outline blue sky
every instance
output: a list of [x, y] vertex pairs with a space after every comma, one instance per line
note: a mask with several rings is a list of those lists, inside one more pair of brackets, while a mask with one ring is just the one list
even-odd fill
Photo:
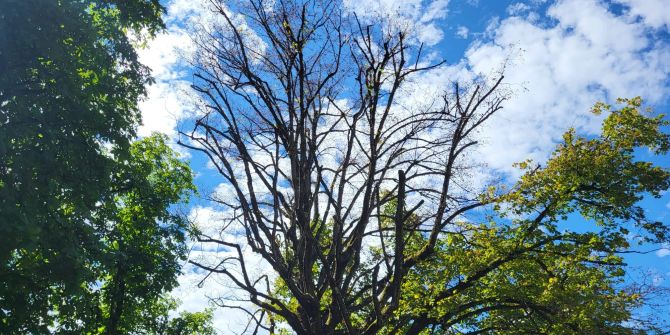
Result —
[[[512, 163], [530, 158], [539, 162], [545, 160], [564, 131], [573, 126], [582, 134], [595, 134], [602, 118], [589, 113], [589, 107], [598, 100], [612, 102], [618, 97], [642, 96], [648, 105], [658, 112], [670, 111], [670, 0], [564, 0], [560, 1], [538, 0], [515, 1], [471, 0], [376, 0], [366, 1], [344, 0], [346, 7], [362, 16], [372, 12], [392, 15], [411, 23], [416, 40], [425, 43], [432, 59], [445, 59], [448, 65], [421, 75], [416, 86], [406, 93], [404, 103], [420, 102], [423, 94], [440, 91], [455, 81], [465, 81], [479, 75], [493, 76], [504, 67], [506, 76], [505, 87], [512, 97], [481, 134], [484, 145], [476, 152], [490, 172], [513, 180], [519, 173], [512, 168]], [[149, 88], [149, 98], [141, 104], [144, 120], [140, 136], [155, 131], [177, 138], [177, 129], [188, 126], [195, 102], [189, 90], [190, 69], [183, 59], [195, 50], [188, 31], [196, 24], [210, 20], [201, 0], [166, 0], [168, 29], [140, 52], [141, 60], [152, 68], [158, 83]], [[215, 279], [205, 282], [203, 289], [194, 286], [203, 276], [187, 267], [174, 294], [184, 302], [183, 309], [198, 310], [205, 306], [208, 296], [237, 294]], [[627, 260], [640, 276], [647, 276], [658, 285], [670, 286], [670, 251], [663, 249], [643, 255], [628, 255]], [[182, 150], [190, 161], [197, 175], [196, 181], [203, 197], [213, 192], [225, 192], [226, 188], [202, 156]], [[210, 228], [220, 213], [204, 199], [196, 199], [188, 210], [194, 220]], [[644, 199], [643, 204], [651, 218], [670, 223], [670, 191], [660, 199]], [[217, 310], [216, 325], [224, 334], [241, 326], [242, 314]], [[670, 167], [669, 157], [654, 157], [654, 161], [663, 167]], [[643, 246], [643, 250], [652, 250], [663, 246]], [[648, 158], [646, 153], [640, 153], [640, 158]]]

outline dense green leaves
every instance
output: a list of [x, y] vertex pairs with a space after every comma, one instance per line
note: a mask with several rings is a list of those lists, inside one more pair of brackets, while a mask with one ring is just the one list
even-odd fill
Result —
[[[185, 234], [188, 228], [186, 220], [173, 209], [172, 204], [184, 202], [193, 190], [191, 171], [185, 163], [179, 160], [166, 144], [163, 136], [155, 135], [131, 144], [128, 159], [115, 166], [112, 175], [113, 189], [109, 191], [111, 195], [98, 201], [90, 216], [82, 225], [85, 229], [80, 235], [96, 243], [89, 246], [71, 245], [65, 241], [53, 241], [54, 245], [60, 247], [57, 251], [70, 248], [74, 254], [86, 267], [82, 269], [68, 269], [68, 271], [86, 271], [87, 277], [76, 277], [77, 273], [61, 273], [61, 265], [55, 264], [53, 273], [57, 276], [72, 276], [74, 289], [68, 287], [69, 282], [60, 283], [55, 280], [61, 277], [48, 278], [29, 287], [18, 286], [13, 282], [4, 282], [8, 289], [13, 289], [12, 295], [7, 294], [3, 297], [16, 296], [15, 300], [3, 300], [3, 329], [44, 334], [50, 326], [55, 333], [132, 334], [145, 326], [148, 312], [161, 302], [161, 296], [177, 286], [176, 277], [185, 254]], [[21, 257], [28, 252], [19, 248], [11, 262], [20, 265], [26, 264]], [[45, 267], [62, 260], [45, 255], [40, 255]], [[33, 297], [41, 298], [44, 306], [21, 304], [21, 299], [27, 299], [29, 304]], [[72, 234], [76, 221], [62, 227], [66, 234]], [[41, 284], [47, 291], [33, 291]], [[27, 319], [32, 315], [37, 315], [39, 319]]]
[[99, 279], [102, 283], [100, 291], [100, 309], [102, 313], [102, 324], [108, 334], [130, 334], [144, 319], [143, 311], [150, 308], [164, 292], [169, 291], [177, 285], [176, 278], [185, 254], [185, 235], [188, 225], [184, 217], [171, 210], [171, 204], [183, 202], [193, 189], [191, 172], [186, 164], [177, 159], [162, 136], [155, 135], [132, 144], [130, 151], [130, 159], [120, 164], [113, 182], [119, 191], [112, 200], [101, 205], [101, 209], [96, 215], [96, 224], [103, 232], [104, 276]]
[[[118, 334], [164, 335], [214, 335], [216, 332], [212, 324], [213, 310], [208, 308], [201, 312], [189, 312], [183, 311], [176, 315], [171, 315], [174, 310], [178, 307], [178, 302], [174, 299], [164, 296], [160, 296], [152, 299], [151, 303], [144, 304], [141, 309], [134, 310], [139, 313], [136, 317], [136, 322], [133, 326], [132, 330], [123, 332], [117, 331]], [[100, 327], [101, 328], [91, 330], [89, 334], [110, 333], [106, 328]]]
[[183, 202], [193, 189], [190, 170], [165, 143], [165, 137], [153, 136], [132, 144], [140, 118], [138, 102], [145, 94], [145, 85], [151, 82], [149, 69], [138, 62], [135, 46], [162, 29], [161, 15], [164, 10], [158, 0], [88, 1], [7, 0], [0, 3], [0, 165], [0, 330], [2, 334], [87, 333], [118, 334], [136, 332], [161, 295], [175, 286], [180, 260], [184, 255], [185, 220], [174, 211], [173, 204]]
[[180, 313], [177, 317], [168, 320], [164, 328], [159, 328], [155, 335], [212, 335], [217, 334], [211, 324], [212, 320], [212, 310], [207, 309], [203, 312], [194, 312], [196, 313], [184, 312]]

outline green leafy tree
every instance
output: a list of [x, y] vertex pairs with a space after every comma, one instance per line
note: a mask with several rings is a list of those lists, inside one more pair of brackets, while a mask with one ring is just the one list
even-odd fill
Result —
[[214, 335], [216, 332], [211, 324], [212, 322], [212, 309], [208, 309], [202, 312], [183, 312], [179, 314], [179, 316], [169, 320], [166, 327], [162, 330], [157, 331], [155, 335], [170, 335], [174, 334], [179, 335]]
[[[49, 319], [37, 320], [30, 322], [19, 319], [3, 319], [5, 329], [12, 331], [26, 329], [42, 329], [38, 332], [45, 332], [48, 326], [53, 333], [124, 334], [139, 334], [141, 329], [146, 329], [147, 317], [166, 317], [168, 312], [164, 308], [158, 309], [162, 314], [154, 315], [156, 305], [163, 304], [161, 296], [178, 285], [176, 279], [185, 255], [185, 235], [189, 226], [184, 217], [175, 211], [172, 204], [183, 203], [194, 189], [191, 171], [165, 143], [165, 136], [155, 135], [133, 143], [130, 147], [129, 158], [116, 166], [113, 174], [114, 196], [99, 202], [88, 223], [89, 233], [98, 240], [95, 251], [86, 261], [91, 279], [80, 282], [80, 291], [46, 292], [47, 298], [59, 298], [61, 303], [46, 306]], [[10, 316], [17, 313], [10, 304]], [[16, 292], [29, 296], [33, 292]], [[190, 324], [200, 320], [196, 318]]]
[[217, 334], [212, 324], [213, 316], [213, 310], [208, 308], [200, 312], [181, 312], [177, 315], [170, 315], [178, 306], [178, 302], [174, 299], [164, 296], [153, 300], [152, 304], [141, 309], [140, 313], [139, 322], [134, 325], [134, 329], [126, 334], [157, 335], [212, 335]]
[[168, 292], [177, 285], [176, 277], [186, 254], [185, 234], [188, 228], [188, 221], [171, 208], [172, 204], [183, 203], [194, 189], [191, 170], [186, 164], [178, 159], [173, 151], [166, 145], [164, 136], [155, 135], [133, 143], [130, 149], [130, 159], [119, 165], [113, 181], [119, 192], [109, 201], [101, 205], [100, 211], [96, 213], [96, 224], [104, 233], [103, 268], [99, 293], [102, 318], [105, 334], [127, 334], [136, 331], [136, 327], [144, 322], [143, 311], [157, 303], [164, 292]]
[[145, 85], [151, 82], [149, 70], [138, 62], [135, 47], [164, 27], [160, 17], [164, 10], [158, 0], [47, 1], [43, 0], [7, 0], [0, 3], [0, 175], [0, 333], [79, 333], [94, 326], [107, 333], [129, 332], [138, 321], [140, 310], [149, 307], [161, 293], [174, 287], [184, 247], [185, 222], [170, 210], [171, 204], [182, 201], [192, 189], [190, 171], [164, 143], [164, 138], [156, 136], [131, 144], [141, 119], [137, 103], [145, 94]]

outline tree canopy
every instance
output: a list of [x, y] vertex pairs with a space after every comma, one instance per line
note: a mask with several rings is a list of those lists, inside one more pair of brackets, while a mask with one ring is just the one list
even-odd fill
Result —
[[[139, 63], [136, 47], [163, 28], [161, 16], [164, 10], [158, 0], [49, 1], [37, 0], [9, 0], [0, 2], [0, 182], [0, 333], [7, 334], [131, 334], [139, 333], [147, 313], [165, 293], [174, 287], [185, 252], [186, 222], [173, 206], [187, 200], [193, 189], [191, 171], [167, 145], [165, 137], [157, 135], [135, 142], [135, 132], [141, 120], [137, 102], [146, 94], [145, 86], [152, 81], [148, 68]], [[190, 317], [208, 323], [208, 318], [185, 314], [187, 325]]]

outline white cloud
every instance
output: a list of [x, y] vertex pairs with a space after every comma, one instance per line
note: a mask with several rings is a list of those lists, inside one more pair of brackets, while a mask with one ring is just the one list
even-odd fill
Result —
[[148, 96], [146, 100], [140, 102], [139, 106], [142, 113], [143, 124], [138, 131], [139, 136], [147, 136], [154, 132], [166, 134], [172, 137], [176, 135], [176, 128], [178, 121], [186, 117], [187, 111], [190, 106], [186, 103], [184, 97], [188, 95], [183, 88], [188, 84], [184, 82], [176, 82], [158, 81], [153, 85], [148, 87]]
[[429, 45], [434, 45], [441, 41], [443, 37], [443, 31], [437, 21], [443, 19], [447, 16], [449, 0], [438, 0], [430, 1], [428, 5], [424, 4], [424, 0], [370, 0], [366, 1], [350, 0], [343, 0], [344, 7], [351, 11], [355, 12], [360, 18], [364, 19], [377, 21], [381, 18], [388, 19], [395, 25], [400, 27], [407, 28], [411, 31], [413, 36], [419, 42]]
[[490, 39], [474, 43], [466, 53], [467, 63], [475, 73], [491, 74], [505, 65], [506, 83], [516, 92], [502, 111], [490, 121], [485, 135], [489, 142], [480, 150], [484, 160], [494, 169], [510, 172], [512, 163], [529, 158], [543, 161], [566, 129], [572, 126], [583, 132], [592, 133], [598, 129], [600, 119], [589, 113], [589, 108], [595, 101], [640, 95], [653, 104], [662, 102], [670, 68], [670, 51], [668, 45], [652, 40], [643, 24], [629, 21], [626, 17], [613, 14], [603, 3], [593, 0], [564, 0], [551, 5], [547, 14], [556, 23], [549, 27], [521, 17], [509, 17], [491, 27]]
[[138, 51], [140, 62], [150, 67], [156, 83], [148, 87], [147, 98], [140, 103], [143, 123], [138, 130], [139, 136], [147, 136], [154, 132], [162, 133], [174, 138], [178, 122], [190, 115], [191, 98], [188, 92], [188, 69], [183, 56], [193, 51], [193, 43], [187, 31], [175, 23], [179, 22], [183, 23], [186, 18], [197, 18], [205, 9], [203, 0], [173, 0], [167, 4], [167, 14], [164, 19], [168, 25], [167, 30], [148, 42], [146, 47]]
[[512, 16], [519, 15], [529, 10], [530, 10], [530, 6], [524, 3], [519, 2], [509, 5], [507, 8], [507, 13]]
[[[182, 275], [178, 278], [179, 286], [171, 292], [171, 296], [179, 300], [181, 304], [177, 311], [199, 312], [208, 307], [214, 307], [213, 324], [220, 334], [225, 334], [238, 332], [245, 327], [249, 318], [247, 314], [240, 309], [226, 308], [216, 305], [223, 303], [229, 306], [236, 306], [243, 307], [249, 310], [254, 310], [254, 306], [249, 303], [247, 293], [237, 288], [226, 275], [209, 272], [187, 262], [182, 269]], [[252, 281], [264, 274], [269, 267], [260, 257], [245, 246], [245, 235], [241, 233], [237, 227], [221, 230], [225, 225], [225, 221], [230, 217], [230, 213], [210, 207], [195, 206], [189, 214], [189, 221], [196, 225], [203, 234], [230, 242], [239, 243], [242, 247], [243, 254], [249, 275]], [[191, 250], [187, 259], [212, 267], [222, 266], [221, 260], [238, 256], [234, 250], [211, 243], [200, 243], [196, 241], [191, 241]], [[241, 274], [239, 264], [234, 261], [228, 261], [223, 266], [235, 274]]]
[[467, 39], [468, 38], [469, 30], [467, 27], [463, 26], [458, 26], [457, 30], [456, 31], [456, 36], [463, 39]]
[[627, 6], [628, 8], [628, 14], [632, 16], [641, 18], [645, 24], [655, 29], [665, 28], [666, 30], [670, 28], [670, 1], [666, 0], [615, 0], [618, 2]]
[[[207, 273], [192, 265], [188, 264], [182, 270], [183, 274], [178, 278], [179, 286], [171, 294], [174, 298], [178, 299], [181, 303], [177, 311], [200, 312], [209, 307], [214, 307], [213, 314], [213, 325], [219, 334], [229, 334], [244, 328], [249, 317], [242, 311], [237, 309], [221, 308], [212, 303], [211, 299], [219, 297], [235, 297], [237, 293], [230, 289], [226, 281], [215, 275], [209, 277], [205, 279]], [[245, 307], [251, 307], [244, 304], [241, 305]]]
[[[154, 132], [164, 133], [176, 139], [177, 126], [180, 121], [193, 115], [191, 110], [195, 104], [190, 89], [190, 70], [187, 62], [195, 48], [191, 33], [193, 27], [208, 26], [215, 23], [214, 14], [208, 10], [207, 0], [172, 0], [166, 4], [167, 14], [164, 19], [168, 26], [167, 30], [149, 42], [146, 48], [139, 50], [140, 61], [151, 68], [156, 83], [148, 87], [148, 97], [139, 104], [144, 124], [138, 130], [139, 136], [146, 136]], [[212, 306], [212, 299], [224, 297], [232, 299], [227, 303], [247, 307], [251, 307], [243, 302], [233, 302], [245, 298], [244, 293], [233, 287], [228, 279], [222, 275], [213, 274], [208, 277], [206, 271], [186, 262], [178, 279], [180, 285], [170, 294], [181, 301], [180, 310], [196, 312]], [[230, 218], [230, 213], [209, 207], [193, 207], [188, 218], [205, 233], [211, 236], [235, 241], [245, 246], [244, 236], [236, 228], [222, 231], [224, 219]], [[220, 334], [234, 333], [245, 327], [248, 317], [242, 310], [216, 307], [214, 311], [214, 325]], [[216, 265], [221, 259], [232, 255], [230, 250], [214, 244], [207, 244], [191, 241], [192, 249], [188, 259], [200, 261], [205, 264]], [[249, 273], [253, 276], [260, 276], [260, 271], [267, 268], [259, 257], [246, 248], [242, 251], [251, 269]]]
[[670, 244], [666, 244], [668, 243], [662, 245], [662, 248], [656, 251], [656, 255], [659, 257], [665, 257], [669, 255], [670, 255]]

